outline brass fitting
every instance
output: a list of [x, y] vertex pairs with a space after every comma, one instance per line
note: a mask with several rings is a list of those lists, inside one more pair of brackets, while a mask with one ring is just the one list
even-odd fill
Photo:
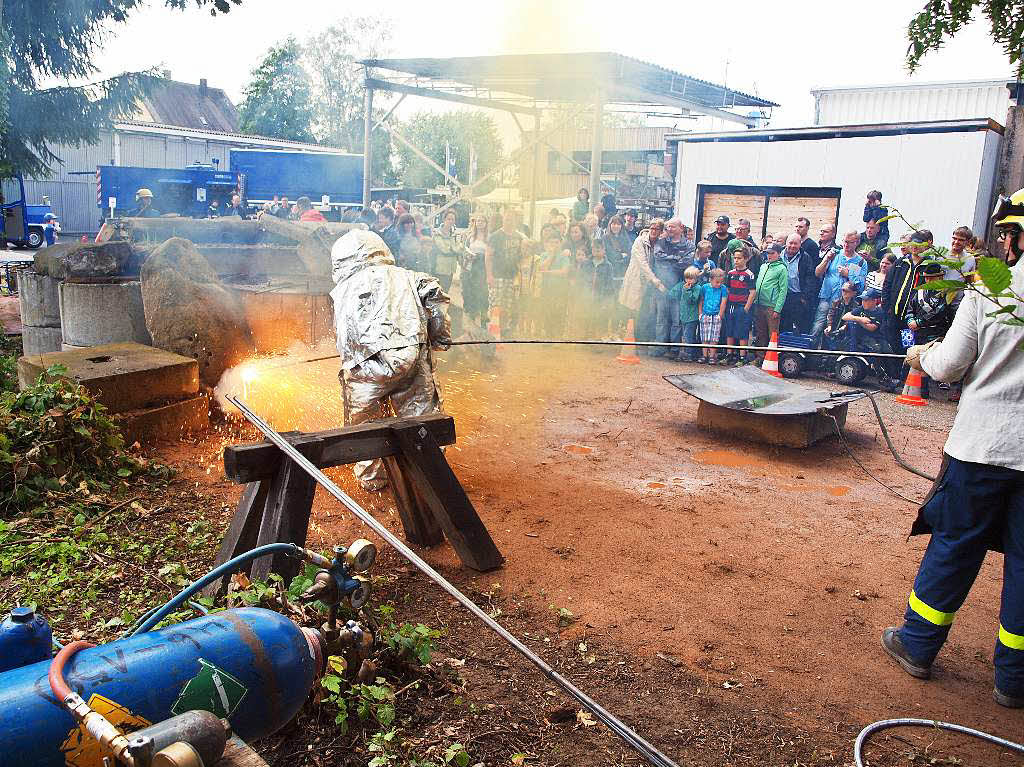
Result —
[[99, 743], [101, 747], [112, 754], [118, 762], [126, 767], [136, 767], [134, 758], [129, 751], [129, 740], [103, 716], [90, 708], [82, 698], [76, 693], [72, 692], [64, 698], [63, 703], [77, 721], [81, 723], [89, 734]]

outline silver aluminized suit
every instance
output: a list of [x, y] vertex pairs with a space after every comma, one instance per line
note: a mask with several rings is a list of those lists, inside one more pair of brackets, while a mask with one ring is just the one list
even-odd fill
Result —
[[[334, 305], [337, 345], [341, 360], [340, 378], [347, 426], [388, 415], [388, 406], [397, 415], [421, 415], [441, 411], [442, 403], [436, 382], [431, 349], [448, 349], [451, 339], [447, 307], [449, 299], [433, 276], [397, 267], [388, 247], [376, 233], [353, 229], [334, 243], [331, 253], [332, 275], [335, 286], [331, 293]], [[357, 463], [354, 468], [355, 475], [365, 489], [380, 490], [388, 484], [380, 459]]]

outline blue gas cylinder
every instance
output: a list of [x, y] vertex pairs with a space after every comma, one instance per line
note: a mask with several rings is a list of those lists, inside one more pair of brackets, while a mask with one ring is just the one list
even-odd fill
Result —
[[[323, 670], [323, 645], [319, 632], [301, 628], [279, 613], [259, 608], [243, 608], [224, 611], [78, 652], [64, 669], [68, 686], [122, 730], [133, 730], [189, 710], [208, 710], [229, 721], [235, 734], [248, 742], [264, 737], [290, 721], [300, 709]], [[47, 680], [49, 660], [0, 673], [0, 728], [4, 765], [51, 767], [102, 767], [102, 757], [90, 735], [84, 735], [69, 713], [54, 698]]]
[[36, 615], [33, 607], [16, 607], [0, 625], [0, 672], [32, 664], [51, 658], [52, 632], [50, 626], [41, 616]]

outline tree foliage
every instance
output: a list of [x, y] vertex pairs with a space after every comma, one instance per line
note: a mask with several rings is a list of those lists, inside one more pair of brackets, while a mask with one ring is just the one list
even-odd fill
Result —
[[[150, 82], [149, 73], [126, 73], [104, 81], [82, 86], [74, 83], [96, 75], [95, 54], [114, 24], [124, 23], [132, 12], [145, 4], [144, 0], [0, 0], [0, 174], [44, 175], [61, 161], [49, 147], [61, 144], [75, 146], [97, 142], [100, 130], [110, 121], [131, 116]], [[182, 9], [193, 6], [209, 8], [212, 14], [223, 13], [242, 0], [163, 0], [167, 8]], [[47, 82], [57, 82], [55, 86], [41, 87]]]
[[910, 22], [908, 28], [909, 45], [906, 60], [909, 71], [914, 73], [926, 54], [941, 48], [948, 38], [952, 38], [971, 21], [976, 9], [980, 8], [989, 25], [992, 38], [999, 43], [1015, 68], [1017, 77], [1024, 75], [1024, 60], [1021, 55], [1024, 44], [1024, 0], [928, 0], [923, 8]]
[[302, 50], [295, 38], [289, 37], [282, 44], [272, 47], [257, 68], [253, 71], [251, 81], [243, 91], [244, 101], [240, 109], [240, 129], [244, 132], [290, 140], [311, 142], [315, 140], [312, 131], [313, 110], [309, 77], [300, 62]]
[[[502, 143], [495, 123], [489, 115], [480, 111], [453, 111], [445, 113], [418, 112], [401, 124], [398, 129], [405, 137], [438, 165], [444, 167], [446, 142], [453, 153], [459, 181], [466, 183], [469, 178], [470, 148], [474, 151], [477, 162], [475, 179], [480, 179], [500, 162], [502, 155]], [[445, 182], [442, 175], [400, 142], [397, 147], [403, 184], [412, 187], [431, 187]], [[494, 183], [481, 186], [480, 193], [486, 193], [488, 187], [493, 189]]]

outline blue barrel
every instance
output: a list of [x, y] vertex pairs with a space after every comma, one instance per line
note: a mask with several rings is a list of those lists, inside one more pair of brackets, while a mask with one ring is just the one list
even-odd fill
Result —
[[51, 658], [52, 634], [50, 626], [42, 617], [36, 615], [33, 607], [16, 607], [0, 625], [0, 672], [36, 663]]
[[[323, 654], [319, 635], [272, 611], [256, 608], [241, 608], [215, 613], [173, 626], [80, 651], [64, 670], [69, 686], [119, 727], [133, 729], [168, 718], [187, 710], [207, 710], [229, 720], [234, 732], [248, 742], [264, 737], [288, 723], [300, 709], [322, 671]], [[47, 680], [49, 660], [0, 673], [0, 760], [4, 765], [64, 767], [66, 761], [79, 767], [102, 767], [102, 761], [91, 743], [84, 742], [76, 722], [54, 698]]]

